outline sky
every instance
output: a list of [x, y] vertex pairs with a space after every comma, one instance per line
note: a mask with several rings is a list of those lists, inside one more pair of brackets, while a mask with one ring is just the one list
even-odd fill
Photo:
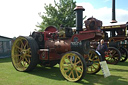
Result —
[[[37, 25], [43, 21], [39, 16], [38, 12], [39, 13], [43, 14], [44, 11], [45, 13], [44, 4], [50, 4], [48, 3], [54, 4], [54, 0], [0, 0], [0, 35], [3, 36], [9, 37], [11, 38], [21, 36], [27, 36], [36, 29], [37, 30], [39, 30], [40, 29], [35, 26]], [[92, 17], [92, 16], [102, 21], [104, 26], [109, 25], [111, 25], [111, 22], [110, 24], [112, 17], [111, 19], [112, 11], [111, 13], [112, 9], [111, 8], [112, 0], [76, 0], [77, 4], [77, 5], [82, 6], [86, 9], [85, 10], [83, 13], [83, 16], [87, 16], [87, 18]], [[125, 24], [128, 20], [128, 5], [127, 7], [128, 0], [116, 0], [116, 20], [119, 22], [115, 24]]]

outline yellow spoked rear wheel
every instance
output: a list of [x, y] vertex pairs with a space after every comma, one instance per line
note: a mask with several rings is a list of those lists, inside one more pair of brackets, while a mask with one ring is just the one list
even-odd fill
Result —
[[62, 58], [60, 62], [60, 70], [64, 78], [68, 80], [69, 81], [77, 81], [81, 80], [84, 76], [86, 71], [85, 68], [86, 70], [86, 64], [84, 59], [79, 53], [72, 51], [67, 53], [62, 57]]
[[100, 58], [101, 59], [99, 54], [98, 56], [98, 54], [95, 50], [91, 49], [89, 52], [87, 62], [87, 73], [92, 74], [94, 74], [100, 71], [101, 67], [100, 66], [100, 60], [101, 62]]
[[12, 61], [13, 65], [14, 66], [16, 70], [21, 71], [28, 71], [33, 70], [36, 65], [37, 65], [38, 60], [37, 56], [38, 58], [37, 52], [38, 48], [37, 44], [33, 38], [29, 37], [18, 37], [14, 42], [12, 47], [11, 54]]

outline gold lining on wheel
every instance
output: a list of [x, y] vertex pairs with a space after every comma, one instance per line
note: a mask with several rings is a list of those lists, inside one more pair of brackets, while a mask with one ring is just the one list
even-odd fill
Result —
[[61, 60], [60, 65], [60, 69], [62, 74], [67, 80], [72, 81], [76, 81], [80, 79], [83, 73], [84, 68], [83, 70], [83, 64], [81, 60], [78, 56], [79, 55], [77, 55], [73, 53], [68, 53], [64, 55]]
[[17, 70], [22, 71], [26, 70], [29, 66], [31, 61], [31, 48], [30, 47], [27, 39], [23, 37], [18, 37], [20, 38], [17, 38], [13, 44], [12, 49], [12, 53], [11, 51], [12, 55], [11, 53], [12, 59], [13, 64]]
[[98, 54], [95, 53], [97, 52], [90, 50], [88, 57], [88, 59], [87, 63], [89, 63], [89, 66], [87, 68], [87, 73], [92, 74], [96, 72], [100, 69], [100, 62], [99, 64], [100, 60]]

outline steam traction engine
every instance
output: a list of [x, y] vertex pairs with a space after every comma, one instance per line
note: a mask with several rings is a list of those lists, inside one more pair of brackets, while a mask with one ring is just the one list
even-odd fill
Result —
[[[119, 61], [122, 62], [126, 61], [128, 57], [128, 50], [127, 52], [128, 48], [128, 45], [127, 40], [128, 42], [127, 34], [128, 22], [125, 24], [116, 25], [106, 26], [102, 26], [101, 29], [103, 32], [104, 37], [103, 37], [105, 41], [105, 42], [108, 46], [108, 51], [106, 52], [105, 59], [107, 62], [107, 63], [112, 64], [117, 64]], [[115, 0], [112, 0], [112, 19], [111, 23], [115, 23], [117, 22], [115, 16]], [[95, 40], [91, 41], [91, 46], [93, 49], [97, 49], [96, 48], [98, 44], [98, 42], [95, 42], [98, 40]]]
[[51, 26], [47, 27], [44, 32], [33, 32], [31, 36], [20, 36], [14, 41], [11, 52], [11, 56], [13, 65], [15, 69], [22, 72], [26, 71], [30, 71], [34, 69], [38, 63], [39, 64], [45, 66], [51, 67], [57, 64], [58, 62], [60, 65], [60, 70], [64, 78], [70, 81], [77, 81], [81, 80], [84, 76], [86, 72], [92, 74], [94, 74], [100, 71], [100, 66], [99, 62], [103, 60], [102, 59], [95, 50], [90, 50], [90, 41], [96, 38], [98, 38], [97, 39], [102, 37], [102, 34], [100, 30], [101, 25], [102, 22], [94, 18], [90, 18], [87, 20], [85, 22], [87, 28], [86, 29], [82, 29], [82, 23], [83, 11], [85, 10], [82, 6], [78, 6], [74, 9], [76, 12], [76, 32], [73, 32], [71, 28], [65, 28], [65, 37], [59, 37], [59, 32], [55, 27]]
[[[126, 24], [116, 25], [106, 26], [102, 26], [101, 29], [103, 32], [103, 38], [105, 42], [108, 46], [108, 51], [104, 52], [106, 53], [105, 57], [105, 61], [106, 60], [108, 64], [114, 64], [114, 65], [118, 63], [119, 62], [124, 62], [126, 61], [128, 57], [128, 53], [127, 48], [128, 48], [127, 41], [128, 40], [127, 35], [127, 26], [128, 28], [127, 22]], [[99, 41], [100, 40], [95, 40], [97, 39], [93, 40], [90, 42], [90, 44], [92, 49], [96, 49], [98, 45]]]
[[101, 27], [101, 29], [103, 32], [105, 36], [104, 37], [105, 42], [109, 42], [108, 44], [110, 52], [109, 50], [108, 54], [106, 54], [106, 60], [107, 62], [112, 64], [116, 64], [120, 61], [121, 62], [123, 62], [127, 60], [128, 52], [126, 46], [127, 46], [127, 42], [124, 41], [127, 41], [127, 27], [128, 25], [126, 24], [123, 24], [119, 25], [105, 26]]
[[[116, 64], [120, 61], [121, 62], [123, 62], [127, 60], [128, 53], [126, 47], [125, 49], [127, 42], [125, 44], [125, 47], [121, 47], [124, 46], [124, 44], [120, 43], [121, 42], [127, 41], [127, 31], [128, 23], [125, 24], [118, 25], [104, 26], [101, 28], [103, 31], [105, 36], [104, 37], [105, 41], [110, 43], [108, 43], [109, 47], [109, 50], [106, 55], [106, 60], [107, 62], [112, 64]], [[115, 23], [117, 22], [115, 16], [115, 0], [112, 0], [112, 22], [110, 23]], [[110, 34], [110, 36], [107, 35]]]

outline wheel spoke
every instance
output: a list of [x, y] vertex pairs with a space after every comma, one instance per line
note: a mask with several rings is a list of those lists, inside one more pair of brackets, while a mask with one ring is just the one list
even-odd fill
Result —
[[118, 56], [118, 54], [114, 54], [116, 55], [112, 55], [114, 56]]
[[24, 58], [27, 63], [29, 64], [29, 62], [27, 58], [26, 57]]
[[107, 57], [107, 60], [111, 60], [112, 59], [109, 55], [109, 57]]
[[79, 76], [77, 70], [75, 68], [75, 71], [78, 78]]
[[91, 58], [92, 57], [92, 53], [90, 53], [89, 58]]
[[92, 60], [95, 61], [99, 61], [99, 59], [95, 59], [97, 60]]
[[68, 69], [64, 71], [66, 72], [65, 73], [69, 72], [71, 70]]
[[[117, 64], [119, 60], [119, 56], [120, 56], [117, 48], [117, 51], [116, 48], [109, 48], [111, 49], [109, 55], [109, 57], [106, 57], [106, 59], [107, 63], [112, 64]], [[120, 58], [120, 60], [121, 60], [121, 59]]]
[[31, 55], [29, 54], [24, 55], [27, 57], [31, 57]]
[[17, 63], [21, 64], [22, 62], [23, 60], [24, 62], [24, 58], [20, 57], [19, 60], [19, 62]]
[[69, 66], [63, 66], [63, 68], [68, 69], [69, 69]]
[[75, 70], [78, 72], [81, 74], [82, 74], [81, 70]]
[[20, 50], [23, 50], [17, 45], [15, 45], [16, 48]]
[[75, 65], [79, 64], [81, 61], [80, 60], [76, 62]]
[[71, 64], [65, 61], [64, 60], [64, 65], [67, 67], [69, 67]]
[[74, 72], [72, 70], [72, 76], [74, 79]]
[[24, 44], [22, 40], [20, 40], [22, 46], [24, 46]]
[[24, 50], [28, 45], [28, 42], [26, 41], [24, 46]]
[[76, 68], [83, 68], [83, 66], [76, 66]]
[[29, 52], [31, 52], [29, 47], [28, 49], [27, 47], [26, 51]]
[[70, 64], [68, 63], [64, 60], [63, 59], [64, 64], [68, 64], [66, 65]]
[[70, 62], [70, 61], [69, 57], [71, 56], [67, 56], [68, 61]]
[[[33, 37], [26, 36], [28, 37], [23, 36], [19, 36], [14, 42], [12, 46], [11, 54], [13, 66], [14, 66], [16, 70], [21, 71], [28, 71], [33, 70], [36, 66], [38, 62], [37, 63], [38, 59], [36, 58], [38, 58], [38, 54], [37, 53], [38, 49], [37, 42], [36, 44], [34, 39], [31, 38]], [[31, 60], [35, 60], [36, 61], [31, 61]]]
[[24, 57], [23, 65], [26, 69], [27, 62], [25, 58]]
[[92, 64], [92, 69], [93, 67], [96, 71], [96, 69]]
[[72, 71], [72, 69], [70, 73], [69, 72], [69, 77], [71, 77]]
[[84, 70], [85, 64], [84, 62], [84, 65], [80, 57], [83, 57], [78, 54], [72, 53], [74, 52], [68, 52], [70, 53], [66, 53], [62, 58], [60, 62], [60, 69], [62, 74], [67, 80], [72, 81], [77, 81], [83, 78], [80, 78], [84, 76], [81, 76], [85, 74], [82, 72], [86, 72]]
[[94, 60], [95, 56], [92, 56], [91, 59]]
[[99, 65], [99, 63], [98, 63], [94, 63], [92, 64]]
[[76, 63], [77, 57], [75, 55], [75, 60], [74, 65]]
[[15, 54], [14, 57], [18, 57], [22, 55], [20, 54]]
[[[100, 62], [100, 58], [98, 57], [100, 57], [96, 52], [95, 50], [90, 50], [89, 54], [90, 52], [90, 55], [91, 55], [93, 56], [89, 56], [87, 57], [89, 58], [87, 64], [88, 62], [88, 68], [86, 69], [87, 73], [94, 74], [100, 71], [100, 69], [101, 69], [99, 64]], [[108, 58], [107, 56], [106, 58]]]
[[23, 66], [26, 67], [26, 63], [27, 62], [23, 61]]

